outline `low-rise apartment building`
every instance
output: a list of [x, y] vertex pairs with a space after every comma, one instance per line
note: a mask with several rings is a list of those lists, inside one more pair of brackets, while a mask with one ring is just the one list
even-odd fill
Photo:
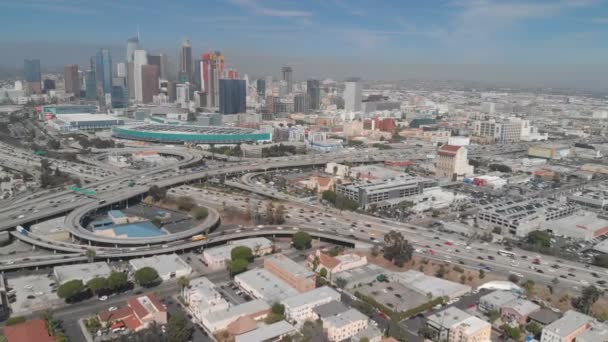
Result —
[[322, 319], [325, 332], [326, 330], [327, 337], [331, 342], [342, 341], [355, 335], [359, 332], [367, 328], [368, 324], [368, 318], [360, 312], [352, 308], [337, 315], [325, 318]]
[[284, 299], [282, 302], [285, 308], [285, 315], [288, 320], [294, 321], [300, 324], [308, 320], [314, 320], [318, 318], [313, 310], [314, 308], [332, 301], [339, 301], [341, 297], [339, 293], [327, 286], [322, 286], [324, 287], [317, 288], [308, 292]]

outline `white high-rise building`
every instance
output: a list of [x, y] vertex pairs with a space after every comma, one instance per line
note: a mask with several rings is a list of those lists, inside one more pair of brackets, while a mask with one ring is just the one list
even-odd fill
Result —
[[344, 99], [345, 103], [345, 112], [357, 112], [361, 111], [362, 95], [362, 88], [360, 83], [356, 81], [349, 81], [345, 83]]
[[133, 75], [134, 85], [135, 100], [138, 102], [143, 102], [143, 93], [142, 70], [142, 66], [148, 64], [147, 57], [147, 51], [140, 49], [134, 51], [134, 58], [133, 67], [134, 71]]
[[127, 71], [126, 64], [124, 63], [117, 63], [117, 69], [116, 67], [117, 77], [127, 77]]
[[180, 104], [182, 108], [188, 108], [190, 100], [190, 95], [189, 84], [177, 84], [176, 87], [176, 103]]

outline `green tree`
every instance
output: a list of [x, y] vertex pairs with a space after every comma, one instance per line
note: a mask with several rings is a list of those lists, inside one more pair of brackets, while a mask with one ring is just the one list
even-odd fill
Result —
[[271, 309], [272, 313], [279, 315], [284, 315], [285, 313], [285, 308], [283, 304], [278, 303], [274, 303]]
[[536, 337], [538, 337], [541, 335], [542, 331], [542, 327], [538, 324], [534, 322], [530, 322], [526, 327], [526, 330], [532, 334]]
[[508, 280], [516, 284], [520, 281], [520, 279], [517, 275], [511, 274], [508, 276]]
[[505, 333], [505, 335], [512, 339], [516, 341], [519, 341], [521, 337], [521, 332], [519, 328], [517, 327], [513, 327], [506, 325], [505, 324], [502, 328]]
[[292, 239], [293, 247], [299, 250], [303, 250], [311, 248], [312, 244], [312, 239], [310, 235], [308, 233], [300, 231], [293, 235]]
[[320, 261], [319, 257], [315, 255], [313, 259], [312, 264], [313, 268], [312, 266], [314, 272], [316, 272], [317, 269], [320, 262]]
[[267, 224], [273, 225], [275, 222], [274, 206], [272, 202], [268, 202], [267, 206], [266, 207], [266, 218]]
[[86, 255], [88, 259], [88, 262], [93, 262], [95, 257], [96, 257], [96, 251], [92, 249], [87, 249], [86, 251]]
[[336, 286], [343, 289], [344, 288], [345, 288], [347, 284], [347, 280], [343, 278], [340, 277], [336, 279]]
[[231, 260], [235, 260], [240, 259], [246, 260], [248, 263], [253, 261], [254, 257], [251, 248], [244, 246], [237, 246], [231, 250]]
[[320, 269], [319, 274], [321, 277], [326, 278], [328, 273], [327, 269], [323, 267], [323, 268]]
[[60, 298], [68, 300], [73, 298], [84, 291], [85, 287], [82, 280], [77, 279], [66, 282], [58, 287], [57, 294]]
[[154, 268], [150, 267], [144, 267], [134, 272], [133, 276], [136, 283], [143, 287], [148, 287], [153, 285], [157, 283], [160, 279], [158, 272]]
[[182, 313], [178, 312], [178, 313], [171, 315], [167, 325], [167, 336], [169, 342], [181, 342], [190, 341], [193, 333], [193, 328], [189, 327], [187, 321], [185, 317]]
[[232, 260], [228, 261], [228, 265], [227, 266], [230, 273], [233, 276], [243, 272], [248, 268], [249, 263], [247, 260], [241, 259], [234, 259], [236, 260]]
[[608, 254], [602, 254], [594, 257], [594, 259], [593, 263], [598, 266], [606, 268], [608, 268]]
[[167, 189], [165, 188], [161, 188], [156, 185], [152, 185], [149, 190], [148, 193], [153, 199], [153, 200], [157, 202], [166, 198]]
[[195, 220], [200, 220], [205, 219], [208, 215], [208, 211], [206, 208], [199, 206], [195, 206], [190, 212], [192, 216], [193, 216]]
[[485, 278], [485, 271], [482, 269], [480, 269], [479, 272], [479, 279], [481, 279]]
[[497, 310], [493, 310], [488, 313], [490, 323], [492, 323], [498, 319], [499, 317], [500, 319], [500, 312], [496, 311]]
[[125, 287], [127, 285], [128, 281], [128, 277], [126, 273], [122, 272], [112, 271], [110, 275], [109, 275], [107, 279], [108, 287], [110, 290], [115, 291]]
[[285, 209], [283, 205], [280, 205], [275, 209], [274, 214], [274, 220], [276, 224], [283, 224], [285, 221], [285, 216], [284, 218], [285, 213]]
[[528, 295], [532, 295], [534, 291], [535, 283], [534, 281], [530, 280], [526, 280], [522, 285]]
[[599, 289], [592, 285], [591, 286], [585, 287], [582, 292], [581, 296], [574, 299], [573, 301], [573, 305], [577, 311], [589, 315], [591, 311], [593, 304], [603, 295], [603, 291], [599, 290]]
[[369, 338], [365, 337], [361, 337], [359, 340], [359, 342], [370, 342]]
[[182, 276], [178, 278], [178, 285], [179, 285], [181, 289], [182, 297], [184, 297], [184, 290], [190, 286], [190, 280], [189, 278], [185, 276]]
[[528, 234], [526, 238], [526, 242], [530, 243], [530, 244], [542, 247], [547, 247], [547, 248], [551, 246], [551, 236], [549, 232], [545, 231], [533, 231]]
[[86, 285], [94, 294], [98, 294], [99, 292], [109, 288], [108, 281], [105, 277], [97, 277], [88, 281]]
[[181, 196], [176, 199], [176, 205], [178, 209], [184, 211], [188, 211], [192, 210], [195, 206], [196, 205], [194, 201], [191, 197], [185, 196]]

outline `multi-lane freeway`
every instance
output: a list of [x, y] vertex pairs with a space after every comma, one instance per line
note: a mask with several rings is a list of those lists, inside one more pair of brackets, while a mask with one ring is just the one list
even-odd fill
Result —
[[[188, 237], [199, 231], [195, 229], [184, 234], [139, 240], [106, 238], [95, 235], [81, 226], [82, 219], [92, 211], [102, 207], [122, 202], [134, 197], [144, 195], [152, 185], [168, 187], [195, 182], [215, 177], [227, 177], [227, 185], [283, 201], [289, 209], [289, 223], [318, 236], [339, 239], [344, 242], [364, 242], [370, 244], [382, 239], [382, 235], [391, 230], [399, 230], [417, 246], [417, 252], [433, 259], [462, 264], [469, 267], [484, 268], [506, 273], [511, 273], [546, 282], [558, 278], [560, 283], [573, 287], [597, 282], [599, 277], [606, 277], [605, 270], [543, 256], [541, 265], [532, 265], [531, 260], [537, 256], [529, 252], [514, 250], [515, 258], [499, 256], [500, 245], [474, 242], [468, 245], [459, 236], [443, 233], [439, 234], [429, 229], [354, 213], [347, 214], [316, 204], [308, 203], [273, 190], [257, 187], [241, 175], [251, 172], [261, 172], [283, 168], [306, 167], [325, 164], [330, 161], [339, 162], [376, 162], [391, 159], [415, 159], [431, 151], [423, 150], [349, 150], [334, 154], [312, 155], [255, 160], [240, 160], [204, 169], [189, 169], [185, 167], [200, 162], [201, 154], [178, 148], [170, 148], [166, 153], [179, 152], [181, 159], [177, 165], [159, 167], [104, 179], [87, 185], [98, 192], [95, 198], [89, 198], [65, 191], [30, 196], [0, 210], [0, 230], [9, 230], [20, 224], [28, 224], [51, 217], [69, 213], [65, 221], [65, 227], [76, 240], [86, 242], [89, 246], [73, 243], [59, 243], [35, 236], [19, 237], [27, 242], [45, 248], [63, 252], [78, 253], [48, 260], [24, 260], [0, 265], [0, 270], [4, 271], [24, 267], [35, 267], [55, 264], [61, 262], [82, 262], [88, 258], [84, 255], [84, 249], [95, 249], [98, 258], [125, 258], [197, 248], [221, 241], [212, 239], [192, 242]], [[296, 230], [252, 230], [227, 233], [221, 237], [222, 241], [249, 236], [292, 233]], [[522, 146], [513, 145], [511, 149], [501, 150], [502, 154], [522, 151]], [[135, 179], [136, 183], [132, 188], [126, 184]]]

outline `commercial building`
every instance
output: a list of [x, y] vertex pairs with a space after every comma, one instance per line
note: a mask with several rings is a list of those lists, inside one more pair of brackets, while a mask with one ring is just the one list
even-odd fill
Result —
[[103, 48], [98, 50], [96, 57], [96, 64], [95, 69], [97, 77], [97, 82], [101, 85], [101, 89], [104, 94], [111, 93], [112, 79], [113, 74], [112, 69], [112, 62], [111, 55], [108, 49]]
[[218, 269], [225, 268], [227, 262], [231, 257], [231, 252], [234, 247], [242, 246], [250, 248], [255, 256], [260, 256], [270, 254], [273, 250], [273, 243], [265, 238], [257, 237], [247, 239], [235, 240], [226, 245], [203, 250], [202, 260], [207, 266], [213, 269]]
[[206, 100], [207, 107], [219, 107], [219, 81], [224, 72], [224, 56], [219, 50], [211, 53], [205, 53], [202, 55], [203, 65], [201, 72], [202, 72], [202, 81], [201, 90], [207, 95], [207, 102]]
[[159, 143], [180, 144], [186, 143], [201, 144], [231, 144], [248, 143], [267, 142], [272, 140], [272, 134], [258, 131], [251, 129], [229, 127], [215, 126], [171, 125], [159, 124], [145, 124], [140, 126], [116, 127], [112, 129], [112, 135], [117, 138]]
[[256, 84], [257, 94], [259, 97], [264, 98], [266, 93], [266, 80], [264, 79], [257, 79]]
[[293, 71], [292, 67], [288, 66], [284, 66], [281, 68], [281, 72], [282, 78], [280, 79], [286, 83], [287, 90], [290, 94], [293, 90]]
[[388, 275], [391, 281], [397, 282], [408, 288], [418, 292], [423, 295], [431, 294], [433, 298], [440, 297], [447, 297], [451, 299], [458, 298], [472, 291], [470, 286], [435, 277], [429, 276], [417, 271], [410, 270], [405, 272], [393, 272]]
[[505, 305], [518, 299], [519, 297], [518, 295], [510, 291], [499, 291], [494, 291], [479, 298], [478, 308], [483, 312], [489, 312], [493, 311], [500, 312], [501, 308]]
[[282, 254], [274, 254], [264, 258], [264, 269], [267, 270], [294, 288], [300, 293], [310, 291], [314, 289], [316, 285], [316, 274], [304, 266], [299, 264]]
[[574, 206], [547, 199], [541, 201], [537, 200], [528, 200], [517, 202], [509, 201], [488, 205], [481, 208], [477, 215], [477, 222], [480, 227], [488, 229], [500, 229], [502, 235], [523, 237], [532, 231], [540, 229], [543, 222], [552, 221], [571, 215], [577, 210]]
[[583, 206], [598, 209], [604, 209], [608, 208], [608, 182], [603, 182], [593, 186], [586, 187], [579, 191], [573, 192], [567, 195], [568, 202], [574, 203]]
[[[313, 79], [308, 79], [307, 82], [307, 98], [309, 102], [309, 109], [313, 111], [319, 110], [321, 101], [320, 88], [320, 84], [319, 80]], [[307, 112], [302, 112], [305, 113]]]
[[143, 66], [148, 64], [147, 57], [147, 51], [140, 49], [136, 49], [133, 54], [133, 85], [134, 97], [137, 102], [142, 103], [143, 101], [143, 75], [142, 70]]
[[356, 181], [352, 183], [346, 183], [339, 184], [336, 188], [336, 193], [358, 203], [360, 207], [368, 209], [370, 206], [386, 200], [406, 197], [422, 193], [424, 189], [436, 186], [436, 181], [418, 177], [413, 177], [406, 175], [401, 176], [385, 180], [360, 181]]
[[305, 94], [296, 94], [294, 97], [294, 112], [299, 113], [309, 113], [310, 111], [309, 95]]
[[202, 322], [204, 316], [219, 310], [226, 310], [230, 307], [230, 303], [226, 301], [217, 289], [215, 285], [205, 277], [200, 277], [191, 280], [188, 289], [185, 290], [184, 296], [192, 315]]
[[168, 320], [167, 309], [157, 297], [152, 293], [139, 296], [131, 297], [127, 300], [127, 306], [113, 311], [102, 311], [98, 316], [100, 321], [106, 324], [127, 329], [133, 331], [140, 331], [148, 328], [151, 324], [163, 325], [167, 324]]
[[345, 104], [345, 108], [344, 106], [346, 112], [357, 112], [361, 111], [362, 95], [362, 90], [361, 83], [358, 81], [352, 80], [354, 81], [349, 81], [345, 82], [344, 98]]
[[[608, 327], [589, 316], [572, 310], [569, 310], [559, 319], [543, 328], [541, 338], [541, 342], [562, 342], [585, 341], [590, 342], [605, 341], [608, 336]], [[601, 334], [605, 334], [602, 339]], [[596, 339], [593, 337], [599, 337], [601, 338]]]
[[219, 112], [222, 114], [229, 114], [246, 113], [246, 89], [245, 80], [233, 79], [221, 79], [219, 82]]
[[62, 284], [68, 281], [75, 280], [80, 280], [85, 284], [91, 279], [99, 277], [107, 277], [112, 271], [106, 262], [96, 262], [92, 263], [58, 266], [54, 267], [53, 272], [57, 284]]
[[360, 312], [352, 308], [337, 315], [324, 318], [322, 318], [324, 331], [326, 331], [327, 337], [331, 342], [342, 341], [350, 338], [368, 327], [368, 318]]
[[235, 342], [257, 342], [280, 341], [285, 337], [296, 333], [297, 331], [293, 326], [283, 320], [278, 322], [263, 326], [249, 332], [239, 335], [235, 337]]
[[351, 337], [350, 342], [359, 342], [365, 339], [370, 342], [380, 342], [383, 340], [384, 334], [379, 328], [374, 325], [369, 325], [366, 329], [360, 331], [356, 334]]
[[382, 267], [372, 264], [368, 264], [361, 267], [355, 268], [338, 273], [334, 274], [332, 279], [336, 279], [340, 278], [346, 281], [345, 289], [351, 289], [357, 286], [368, 283], [372, 282], [377, 279], [378, 275], [385, 274], [388, 270]]
[[65, 65], [64, 70], [64, 78], [65, 92], [68, 93], [74, 94], [75, 98], [80, 96], [80, 86], [78, 70], [79, 70], [79, 66], [76, 64], [68, 64], [70, 65]]
[[312, 267], [313, 263], [318, 259], [317, 272], [318, 272], [322, 269], [327, 269], [327, 277], [330, 279], [335, 279], [337, 273], [359, 268], [367, 265], [367, 260], [366, 256], [360, 256], [356, 254], [343, 254], [334, 257], [328, 254], [324, 253], [320, 250], [317, 250], [308, 256], [308, 264]]
[[455, 180], [464, 178], [464, 176], [473, 174], [474, 167], [468, 163], [468, 158], [467, 147], [451, 145], [446, 144], [439, 148], [435, 165], [436, 169], [436, 176], [442, 178], [447, 178], [451, 180]]
[[590, 241], [604, 235], [608, 234], [608, 220], [602, 218], [595, 213], [584, 211], [578, 211], [572, 215], [548, 222], [543, 222], [541, 225], [541, 230], [546, 230], [557, 236]]
[[99, 110], [98, 106], [92, 105], [48, 105], [44, 106], [40, 106], [39, 109], [42, 114], [50, 114], [54, 116], [62, 114], [77, 114], [86, 113], [91, 114], [95, 113]]
[[124, 119], [105, 114], [64, 114], [62, 115], [57, 115], [55, 119], [50, 122], [50, 125], [56, 129], [63, 132], [78, 131], [91, 131], [109, 129], [116, 126], [124, 125]]
[[39, 59], [24, 59], [24, 76], [27, 86], [27, 88], [30, 94], [42, 94], [41, 75], [41, 68]]
[[54, 342], [56, 341], [55, 337], [51, 336], [47, 328], [46, 322], [42, 319], [34, 319], [22, 323], [4, 326], [3, 334], [7, 342]]
[[488, 137], [499, 143], [505, 143], [518, 142], [521, 140], [522, 124], [520, 120], [511, 120], [497, 121], [494, 119], [484, 121], [475, 121], [474, 126], [474, 135], [481, 137]]
[[142, 90], [142, 103], [150, 103], [153, 101], [153, 97], [159, 94], [160, 90], [159, 85], [159, 81], [160, 71], [158, 67], [159, 66], [146, 64], [141, 66]]
[[427, 327], [433, 332], [433, 341], [462, 342], [490, 342], [491, 330], [491, 324], [467, 313], [453, 306], [432, 315], [427, 318]]
[[192, 49], [189, 40], [185, 40], [181, 45], [180, 58], [179, 70], [180, 78], [180, 82], [192, 82], [193, 65], [192, 62]]
[[256, 320], [265, 318], [270, 311], [270, 305], [264, 300], [257, 299], [245, 303], [229, 307], [230, 308], [215, 311], [203, 316], [202, 323], [210, 332], [214, 333], [226, 329], [229, 324], [243, 317], [248, 317]]
[[166, 255], [162, 254], [144, 258], [132, 259], [128, 262], [134, 272], [145, 267], [150, 267], [155, 269], [163, 280], [167, 280], [171, 278], [177, 278], [188, 275], [192, 273], [192, 267], [175, 253]]
[[522, 325], [526, 324], [528, 321], [528, 317], [533, 313], [541, 309], [540, 306], [532, 302], [522, 298], [518, 298], [510, 302], [505, 303], [501, 309], [501, 315], [502, 321], [509, 324]]
[[93, 101], [97, 99], [96, 81], [96, 75], [94, 70], [87, 70], [85, 74], [85, 96], [86, 100], [91, 101]]
[[321, 305], [334, 301], [340, 301], [341, 296], [338, 292], [327, 286], [323, 286], [307, 292], [291, 297], [284, 299], [282, 302], [285, 308], [285, 317], [289, 320], [294, 321], [300, 324], [308, 320], [314, 320], [319, 317], [314, 313], [313, 309]]
[[570, 154], [571, 150], [569, 146], [551, 145], [533, 145], [528, 148], [528, 156], [533, 157], [549, 159], [562, 159], [568, 157]]
[[250, 295], [255, 298], [264, 300], [271, 304], [282, 301], [284, 299], [298, 295], [298, 292], [288, 284], [264, 269], [253, 269], [240, 274], [234, 277], [234, 282], [237, 286]]

